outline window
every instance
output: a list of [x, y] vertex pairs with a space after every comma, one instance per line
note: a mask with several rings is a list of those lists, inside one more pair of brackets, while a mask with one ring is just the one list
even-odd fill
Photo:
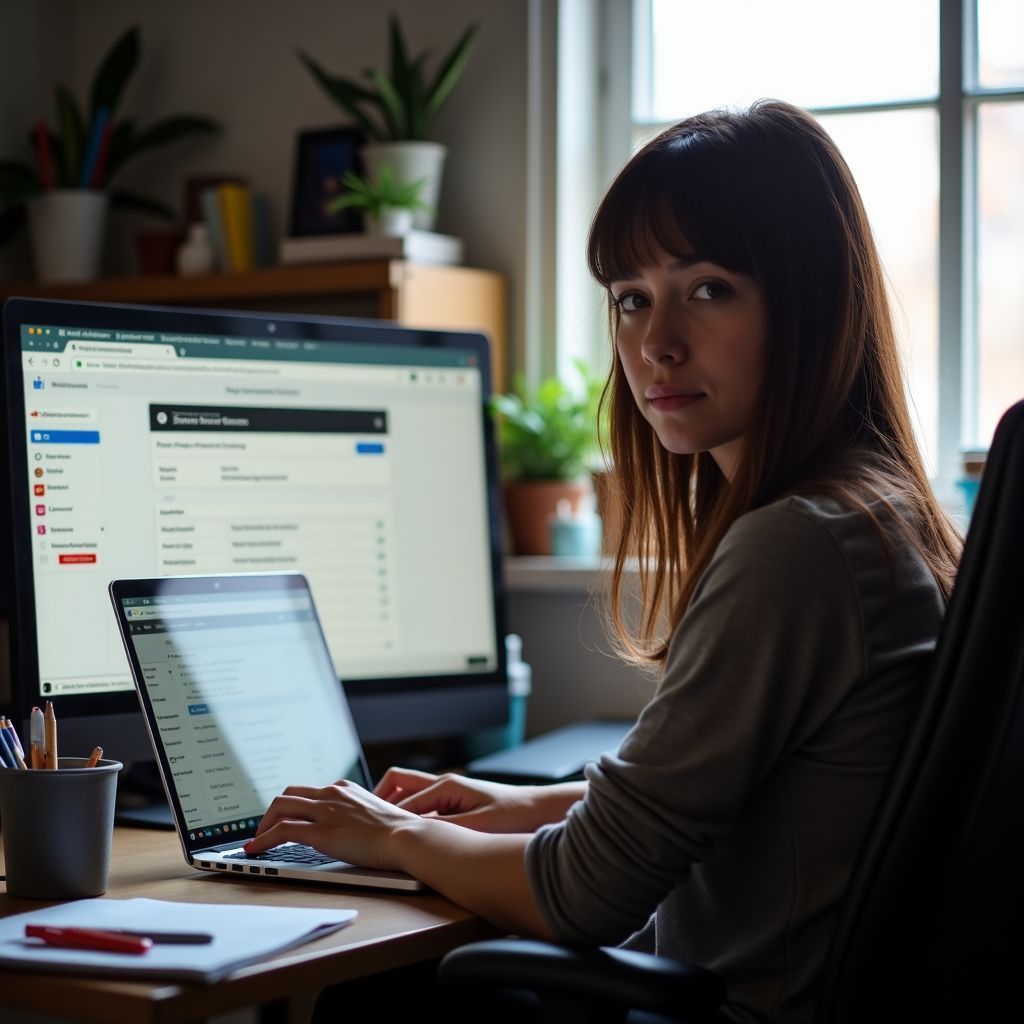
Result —
[[885, 265], [907, 370], [909, 398], [928, 465], [942, 497], [952, 497], [962, 447], [986, 446], [1001, 412], [1024, 395], [1024, 187], [1024, 4], [1017, 0], [861, 0], [856, 4], [817, 0], [780, 0], [772, 5], [746, 0], [633, 0], [631, 102], [634, 146], [668, 123], [715, 106], [748, 104], [763, 96], [779, 97], [812, 109], [840, 146], [860, 186]]

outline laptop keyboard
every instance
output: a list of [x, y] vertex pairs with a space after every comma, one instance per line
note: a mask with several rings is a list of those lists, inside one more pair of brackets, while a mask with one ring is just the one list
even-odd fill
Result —
[[337, 858], [326, 855], [312, 847], [300, 844], [285, 844], [259, 854], [248, 854], [243, 851], [225, 855], [224, 860], [267, 861], [282, 862], [290, 864], [307, 865], [317, 865], [335, 862]]

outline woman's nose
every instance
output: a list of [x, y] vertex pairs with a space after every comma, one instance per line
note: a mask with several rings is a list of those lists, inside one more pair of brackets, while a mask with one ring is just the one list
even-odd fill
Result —
[[645, 360], [652, 365], [660, 363], [674, 364], [685, 361], [687, 348], [678, 323], [671, 318], [656, 313], [648, 319], [647, 330], [642, 343], [642, 352]]

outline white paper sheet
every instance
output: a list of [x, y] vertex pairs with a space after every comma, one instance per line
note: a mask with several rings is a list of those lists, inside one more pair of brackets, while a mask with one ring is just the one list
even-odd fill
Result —
[[[30, 970], [129, 976], [149, 976], [212, 983], [236, 969], [333, 932], [350, 923], [357, 915], [356, 910], [311, 909], [183, 903], [140, 898], [127, 900], [89, 899], [66, 903], [0, 919], [0, 966]], [[144, 954], [134, 955], [52, 947], [25, 937], [25, 924], [173, 932], [204, 932], [213, 935], [212, 943], [198, 945], [156, 944]]]

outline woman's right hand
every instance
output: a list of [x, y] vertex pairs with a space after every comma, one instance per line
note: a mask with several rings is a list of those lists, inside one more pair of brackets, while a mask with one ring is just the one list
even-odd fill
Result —
[[583, 796], [586, 783], [572, 783], [549, 786], [510, 785], [468, 778], [452, 773], [437, 775], [409, 769], [390, 768], [375, 788], [375, 794], [405, 810], [422, 815], [431, 815], [479, 831], [493, 833], [531, 833], [542, 825], [562, 820], [572, 804]]

